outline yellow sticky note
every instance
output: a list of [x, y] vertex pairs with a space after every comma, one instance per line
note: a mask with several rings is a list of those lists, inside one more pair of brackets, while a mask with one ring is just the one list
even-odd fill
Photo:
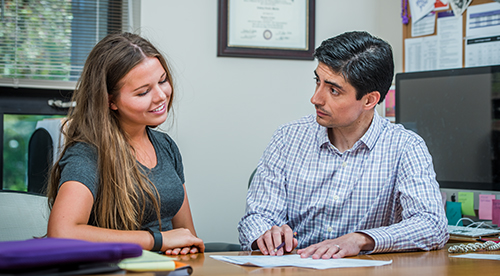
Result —
[[472, 192], [458, 192], [458, 202], [462, 202], [462, 213], [463, 215], [472, 216], [476, 216], [474, 209], [474, 193]]
[[130, 258], [122, 260], [118, 265], [121, 269], [138, 272], [149, 271], [171, 271], [175, 270], [175, 264], [174, 259], [160, 254], [144, 250], [142, 256], [134, 258]]

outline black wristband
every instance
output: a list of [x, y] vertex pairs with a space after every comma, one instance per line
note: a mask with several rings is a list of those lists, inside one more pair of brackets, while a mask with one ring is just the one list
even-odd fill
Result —
[[152, 249], [150, 250], [153, 251], [157, 251], [155, 252], [161, 251], [163, 240], [161, 232], [157, 229], [147, 228], [147, 229], [154, 239], [154, 244]]

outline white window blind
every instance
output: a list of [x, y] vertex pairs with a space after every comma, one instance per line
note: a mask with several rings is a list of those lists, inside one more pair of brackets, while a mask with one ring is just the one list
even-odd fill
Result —
[[75, 82], [79, 77], [87, 55], [96, 43], [109, 33], [116, 33], [129, 30], [129, 0], [1, 0], [0, 29], [0, 85], [48, 88], [74, 88]]

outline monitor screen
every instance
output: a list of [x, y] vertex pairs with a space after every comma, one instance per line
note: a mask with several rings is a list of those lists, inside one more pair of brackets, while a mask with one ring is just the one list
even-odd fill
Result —
[[408, 129], [413, 130], [423, 138], [432, 156], [437, 179], [442, 188], [470, 189], [483, 190], [500, 190], [500, 66], [480, 67], [396, 74], [396, 123], [401, 123]]

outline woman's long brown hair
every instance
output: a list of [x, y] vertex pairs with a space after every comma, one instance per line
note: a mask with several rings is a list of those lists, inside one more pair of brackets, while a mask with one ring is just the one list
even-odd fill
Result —
[[[92, 214], [98, 227], [123, 230], [139, 230], [145, 214], [146, 201], [152, 201], [157, 217], [161, 226], [159, 200], [159, 195], [155, 187], [144, 174], [139, 167], [135, 157], [134, 150], [128, 142], [128, 135], [121, 129], [117, 114], [109, 108], [109, 98], [116, 97], [120, 89], [120, 81], [128, 72], [147, 57], [157, 57], [166, 72], [167, 78], [173, 88], [173, 81], [165, 59], [149, 41], [137, 35], [129, 33], [108, 35], [95, 46], [88, 56], [72, 100], [76, 102], [76, 106], [69, 111], [68, 119], [61, 129], [66, 140], [61, 155], [62, 157], [68, 148], [78, 142], [83, 142], [95, 147], [98, 157], [98, 164], [99, 188], [93, 206]], [[61, 173], [59, 159], [53, 167], [50, 175], [47, 192], [50, 207], [51, 209], [57, 195]], [[170, 110], [174, 93], [172, 89], [172, 94], [166, 110]]]

